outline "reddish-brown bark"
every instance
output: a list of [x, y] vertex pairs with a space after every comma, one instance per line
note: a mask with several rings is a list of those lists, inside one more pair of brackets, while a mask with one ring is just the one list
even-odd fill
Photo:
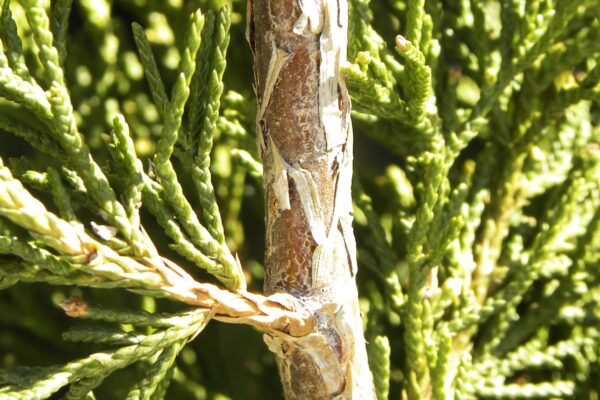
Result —
[[265, 334], [265, 340], [276, 355], [286, 397], [290, 399], [373, 398], [372, 380], [368, 368], [355, 280], [355, 247], [350, 215], [351, 205], [350, 186], [352, 170], [352, 134], [349, 116], [350, 104], [338, 67], [345, 57], [347, 22], [347, 0], [252, 0], [248, 7], [248, 38], [255, 55], [256, 90], [259, 105], [257, 124], [259, 148], [264, 161], [266, 209], [265, 291], [269, 294], [287, 292], [298, 298], [314, 315], [318, 322], [315, 332], [302, 338], [289, 338]]

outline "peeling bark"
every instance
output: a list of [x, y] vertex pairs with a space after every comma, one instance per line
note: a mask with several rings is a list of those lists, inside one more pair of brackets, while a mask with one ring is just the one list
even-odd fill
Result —
[[266, 207], [265, 291], [269, 294], [288, 293], [296, 297], [315, 316], [316, 327], [311, 334], [300, 337], [265, 334], [265, 341], [276, 355], [286, 399], [374, 399], [372, 380], [368, 366], [355, 282], [356, 254], [351, 215], [352, 139], [349, 96], [339, 69], [346, 56], [347, 34], [347, 0], [250, 0], [248, 7], [248, 39], [255, 55], [254, 65], [258, 103], [257, 124], [258, 147], [264, 162]]

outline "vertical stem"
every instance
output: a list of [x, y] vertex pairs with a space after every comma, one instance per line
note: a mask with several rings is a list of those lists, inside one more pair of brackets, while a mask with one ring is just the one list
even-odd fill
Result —
[[265, 341], [276, 355], [286, 399], [374, 399], [371, 375], [368, 366], [355, 280], [356, 266], [356, 252], [351, 218], [352, 136], [349, 98], [339, 69], [346, 56], [347, 34], [347, 0], [250, 0], [248, 7], [248, 38], [255, 56], [254, 66], [258, 101], [257, 132], [259, 149], [264, 161], [266, 213], [265, 289], [267, 293], [287, 292], [300, 299], [314, 314], [318, 322], [316, 332], [301, 338], [282, 338], [265, 334]]

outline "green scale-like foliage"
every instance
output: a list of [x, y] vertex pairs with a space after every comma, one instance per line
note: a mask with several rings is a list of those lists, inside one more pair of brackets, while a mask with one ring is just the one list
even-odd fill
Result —
[[[600, 205], [599, 93], [597, 41], [598, 2], [506, 1], [461, 1], [445, 3], [391, 0], [380, 2], [358, 1], [352, 2], [349, 62], [345, 67], [359, 132], [389, 149], [392, 161], [358, 170], [366, 187], [355, 193], [360, 263], [378, 286], [364, 277], [358, 281], [368, 301], [367, 332], [372, 360], [382, 357], [382, 337], [391, 344], [390, 393], [410, 398], [593, 398], [597, 395], [594, 379], [598, 379], [598, 331], [597, 278], [599, 235], [597, 216]], [[371, 363], [378, 392], [387, 368], [383, 362]], [[391, 25], [399, 36], [386, 36]], [[389, 57], [393, 47], [399, 57]], [[548, 333], [536, 339], [539, 331]]]
[[[276, 366], [256, 331], [210, 323], [211, 310], [185, 309], [156, 265], [179, 265], [199, 281], [215, 283], [228, 290], [261, 289], [263, 274], [263, 170], [254, 139], [255, 111], [251, 54], [244, 37], [246, 3], [240, 0], [0, 0], [0, 399], [254, 399], [281, 398]], [[359, 269], [357, 278], [369, 358], [377, 399], [597, 398], [600, 369], [600, 5], [599, 0], [462, 0], [441, 2], [417, 0], [350, 0], [348, 61], [341, 66], [352, 100], [356, 139], [354, 203]]]

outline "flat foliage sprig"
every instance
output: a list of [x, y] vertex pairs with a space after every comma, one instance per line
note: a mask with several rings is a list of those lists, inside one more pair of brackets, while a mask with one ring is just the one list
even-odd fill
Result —
[[[65, 65], [69, 62], [67, 41], [70, 1], [56, 1], [49, 10], [45, 1], [2, 2], [0, 62], [3, 130], [21, 137], [36, 150], [55, 159], [44, 163], [10, 159], [12, 170], [0, 160], [0, 251], [1, 255], [0, 282], [3, 289], [25, 282], [46, 282], [54, 285], [101, 288], [123, 288], [156, 297], [167, 297], [192, 304], [206, 300], [204, 307], [181, 316], [144, 313], [133, 309], [117, 312], [91, 307], [82, 301], [62, 303], [69, 316], [103, 319], [107, 322], [155, 327], [135, 332], [109, 328], [95, 329], [79, 328], [65, 333], [65, 340], [101, 343], [114, 348], [62, 365], [39, 369], [3, 370], [0, 382], [0, 398], [47, 398], [66, 387], [66, 398], [94, 398], [93, 391], [113, 372], [136, 362], [151, 362], [152, 366], [127, 395], [128, 399], [164, 398], [177, 354], [210, 320], [209, 309], [221, 303], [207, 293], [220, 288], [207, 287], [206, 297], [193, 288], [194, 280], [174, 263], [160, 256], [152, 239], [142, 225], [141, 209], [148, 209], [173, 242], [168, 245], [188, 260], [212, 274], [230, 289], [243, 291], [247, 285], [240, 266], [225, 243], [223, 229], [209, 172], [209, 155], [218, 117], [226, 50], [229, 36], [229, 11], [226, 7], [208, 14], [209, 25], [204, 26], [205, 16], [199, 11], [193, 12], [187, 22], [176, 78], [168, 96], [149, 41], [140, 25], [134, 24], [133, 33], [141, 62], [137, 64], [145, 72], [156, 109], [162, 121], [154, 157], [148, 170], [138, 155], [140, 144], [119, 108], [127, 109], [127, 102], [113, 108], [110, 132], [102, 135], [111, 165], [108, 170], [99, 165], [106, 160], [89, 146], [80, 127], [79, 119], [86, 114], [86, 100], [73, 106]], [[195, 144], [181, 152], [186, 169], [203, 171], [198, 179], [204, 225], [185, 196], [172, 161], [177, 138], [183, 134], [189, 144], [190, 131]], [[116, 74], [114, 53], [106, 53], [102, 60], [105, 64], [103, 87], [96, 87], [98, 97], [110, 97]], [[110, 12], [110, 5], [102, 2], [96, 10], [84, 1], [82, 7], [94, 29], [103, 29], [108, 22], [99, 12]], [[50, 195], [51, 211], [22, 184]], [[95, 31], [105, 45], [118, 43], [112, 33]], [[136, 81], [130, 76], [120, 82], [130, 85]], [[25, 36], [19, 36], [17, 28], [30, 32]], [[207, 42], [200, 52], [202, 38]]]

